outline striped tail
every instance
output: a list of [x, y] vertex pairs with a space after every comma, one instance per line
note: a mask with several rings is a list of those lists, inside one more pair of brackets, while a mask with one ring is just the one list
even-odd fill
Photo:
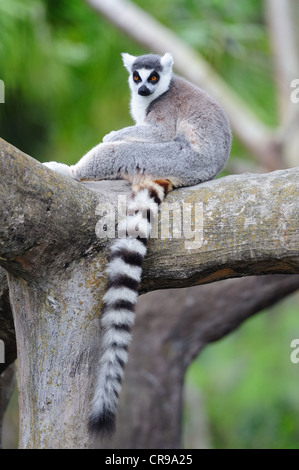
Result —
[[131, 332], [135, 319], [135, 307], [138, 296], [138, 288], [141, 280], [143, 260], [147, 251], [147, 243], [151, 227], [150, 223], [151, 217], [157, 217], [158, 207], [172, 188], [170, 180], [152, 180], [148, 179], [133, 187], [133, 191], [127, 207], [127, 215], [125, 223], [126, 237], [117, 239], [111, 247], [111, 256], [107, 269], [107, 285], [106, 292], [103, 298], [103, 306], [101, 319], [103, 331], [102, 342], [103, 352], [100, 362], [99, 374], [96, 383], [89, 424], [90, 432], [99, 434], [103, 437], [111, 435], [115, 429], [117, 405], [124, 373], [124, 368], [128, 358], [128, 349], [131, 339]]

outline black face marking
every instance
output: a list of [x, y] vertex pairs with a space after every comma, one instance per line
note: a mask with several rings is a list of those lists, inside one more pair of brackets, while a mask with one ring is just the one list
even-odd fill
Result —
[[150, 75], [147, 81], [150, 83], [154, 84], [158, 83], [158, 82], [160, 78], [159, 74], [157, 73], [159, 72], [153, 71]]
[[139, 83], [141, 82], [141, 78], [138, 72], [136, 71], [134, 71], [133, 74], [133, 80], [135, 83]]

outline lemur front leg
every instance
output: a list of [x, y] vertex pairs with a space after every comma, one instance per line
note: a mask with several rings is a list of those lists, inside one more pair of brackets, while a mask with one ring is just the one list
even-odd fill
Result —
[[72, 177], [70, 178], [76, 179], [74, 175], [71, 170], [71, 167], [65, 164], [54, 161], [49, 161], [51, 162], [44, 162], [43, 165], [52, 170], [65, 176]]
[[[47, 167], [52, 170], [65, 176], [67, 176], [79, 181], [84, 180], [95, 180], [108, 179], [109, 172], [110, 170], [108, 165], [107, 172], [103, 171], [102, 165], [100, 165], [101, 155], [103, 155], [103, 160], [106, 161], [108, 156], [113, 157], [115, 143], [100, 143], [93, 148], [82, 157], [77, 164], [69, 166], [65, 164], [54, 161], [42, 163]], [[117, 179], [112, 176], [111, 174], [111, 179]], [[102, 171], [98, 171], [100, 167]], [[108, 164], [109, 164], [109, 159], [108, 157]]]

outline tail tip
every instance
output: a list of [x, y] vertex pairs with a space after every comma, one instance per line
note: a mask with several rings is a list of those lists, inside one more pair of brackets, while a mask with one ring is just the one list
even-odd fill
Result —
[[89, 433], [96, 436], [100, 436], [102, 438], [108, 437], [108, 438], [112, 436], [115, 431], [116, 427], [116, 418], [114, 413], [108, 410], [106, 410], [101, 413], [97, 415], [91, 415], [89, 419], [88, 427]]

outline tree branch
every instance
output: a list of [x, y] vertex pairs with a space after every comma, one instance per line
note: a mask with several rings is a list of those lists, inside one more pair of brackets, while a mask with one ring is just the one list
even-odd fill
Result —
[[[269, 273], [298, 273], [299, 261], [298, 253], [299, 213], [299, 199], [298, 182], [299, 168], [260, 175], [251, 175], [247, 174], [223, 178], [190, 188], [185, 188], [172, 192], [166, 201], [170, 204], [188, 202], [191, 206], [203, 203], [203, 245], [197, 249], [186, 249], [186, 240], [175, 238], [163, 241], [154, 239], [150, 244], [149, 253], [145, 263], [143, 289], [150, 290], [157, 288], [181, 287], [217, 281], [226, 278]], [[200, 234], [200, 228], [196, 230]]]
[[[142, 291], [173, 287], [183, 287], [211, 282], [227, 278], [268, 273], [298, 273], [299, 261], [298, 253], [299, 209], [298, 175], [299, 167], [261, 175], [233, 175], [196, 186], [173, 191], [168, 197], [164, 208], [178, 207], [180, 216], [186, 221], [186, 230], [174, 234], [170, 229], [168, 237], [163, 240], [152, 238], [144, 268]], [[95, 228], [99, 218], [96, 214], [97, 204], [110, 202], [117, 208], [116, 192], [128, 194], [131, 188], [124, 182], [114, 181], [91, 183], [83, 185], [55, 173], [0, 139], [0, 172], [2, 180], [1, 191], [0, 264], [11, 273], [27, 278], [48, 277], [49, 270], [65, 268], [84, 257], [98, 255], [107, 245], [107, 239], [96, 239]], [[198, 207], [200, 214], [195, 218], [191, 213], [194, 233], [198, 239], [188, 239], [188, 209], [193, 211]], [[163, 211], [160, 215], [161, 223], [165, 222]]]
[[224, 107], [227, 113], [234, 131], [243, 144], [259, 159], [268, 170], [274, 170], [283, 167], [283, 162], [280, 157], [280, 148], [277, 146], [273, 131], [260, 121], [246, 104], [212, 68], [200, 55], [185, 43], [173, 32], [153, 18], [139, 7], [128, 0], [85, 0], [89, 5], [104, 16], [113, 24], [127, 35], [152, 52], [163, 54], [167, 51], [173, 54], [176, 70], [192, 82], [203, 88], [218, 100]]
[[25, 277], [29, 277], [44, 274], [48, 266], [67, 264], [77, 258], [81, 258], [85, 251], [92, 250], [100, 243], [96, 238], [94, 227], [98, 219], [95, 214], [95, 210], [98, 200], [93, 192], [69, 179], [67, 180], [48, 170], [41, 164], [4, 141], [0, 138], [0, 171], [1, 177], [0, 198], [1, 202], [0, 213], [1, 220], [0, 235], [1, 244], [0, 253], [0, 261], [3, 267], [10, 271]]

